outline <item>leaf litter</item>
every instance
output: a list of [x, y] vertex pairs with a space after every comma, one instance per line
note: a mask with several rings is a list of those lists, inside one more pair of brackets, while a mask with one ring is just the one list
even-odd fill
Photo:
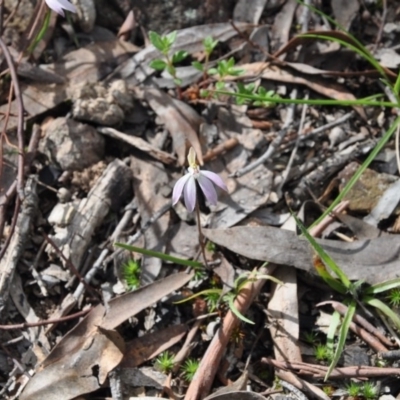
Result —
[[[30, 58], [22, 41], [9, 41], [2, 51], [2, 87], [11, 97], [2, 96], [1, 113], [2, 147], [0, 227], [2, 235], [0, 269], [1, 397], [12, 399], [130, 398], [139, 395], [189, 399], [212, 398], [263, 398], [287, 391], [299, 398], [329, 399], [340, 389], [348, 396], [351, 379], [360, 385], [360, 396], [368, 400], [365, 379], [380, 394], [398, 395], [398, 386], [388, 377], [400, 375], [396, 362], [385, 356], [399, 347], [396, 324], [400, 297], [397, 287], [399, 256], [397, 234], [399, 230], [397, 151], [399, 138], [390, 140], [383, 151], [394, 156], [379, 155], [350, 191], [346, 186], [394, 120], [391, 109], [353, 103], [360, 98], [378, 99], [380, 74], [395, 85], [397, 61], [395, 5], [384, 2], [378, 6], [333, 0], [322, 10], [328, 17], [295, 1], [277, 2], [255, 1], [251, 4], [238, 0], [231, 11], [234, 22], [222, 21], [194, 26], [177, 25], [170, 47], [163, 53], [163, 26], [148, 45], [149, 31], [139, 9], [155, 15], [159, 10], [151, 3], [133, 7], [116, 0], [126, 22], [110, 29], [99, 16], [102, 8], [90, 1], [68, 23], [55, 17], [44, 5], [37, 6], [38, 26], [49, 18], [48, 36], [41, 36]], [[219, 174], [229, 192], [218, 191], [218, 203], [209, 205], [210, 191], [199, 191], [194, 213], [171, 201], [174, 184], [185, 173], [189, 148], [193, 148], [201, 170]], [[299, 232], [289, 214], [299, 211], [306, 226], [313, 224], [344, 189], [344, 202], [315, 228], [316, 241], [355, 286], [340, 294], [320, 278], [321, 265], [315, 264], [315, 250]], [[347, 296], [359, 287], [359, 306], [344, 341], [340, 331], [326, 334], [317, 317], [329, 313], [329, 323], [345, 321], [351, 305]], [[25, 39], [23, 6], [5, 4], [4, 9], [13, 34]], [[343, 343], [343, 355], [335, 366], [316, 351]], [[26, 122], [25, 135], [30, 141], [23, 168], [15, 154], [22, 153], [20, 116]], [[270, 100], [249, 101], [250, 94], [272, 93]], [[173, 370], [159, 370], [171, 354]], [[17, 66], [15, 77], [7, 57], [7, 48]], [[225, 92], [238, 89], [245, 97], [235, 99]], [[188, 365], [196, 365], [197, 371], [189, 382]], [[166, 70], [159, 72], [151, 68], [155, 61]], [[208, 54], [208, 37], [217, 40]], [[323, 101], [328, 99], [339, 101], [332, 107]], [[189, 8], [188, 0], [176, 0]], [[370, 54], [376, 62], [365, 62]], [[179, 60], [175, 67], [168, 58]], [[348, 114], [347, 104], [356, 111]]]

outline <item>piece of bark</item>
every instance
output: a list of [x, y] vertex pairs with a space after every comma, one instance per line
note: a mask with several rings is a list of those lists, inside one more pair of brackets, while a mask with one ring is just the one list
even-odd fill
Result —
[[[129, 167], [121, 161], [116, 158], [107, 168], [88, 194], [87, 198], [82, 199], [74, 214], [70, 223], [64, 227], [55, 227], [55, 234], [50, 237], [61, 250], [66, 258], [70, 260], [75, 267], [79, 270], [87, 249], [91, 242], [93, 235], [111, 209], [117, 210], [125, 201], [131, 193], [131, 171]], [[53, 252], [53, 248], [48, 248], [47, 251]]]
[[36, 217], [38, 202], [38, 197], [36, 191], [37, 184], [35, 179], [32, 175], [28, 180], [25, 186], [25, 197], [22, 203], [21, 210], [18, 217], [14, 233], [8, 248], [0, 262], [0, 319], [5, 318], [5, 313], [10, 293], [11, 285], [17, 265], [23, 253], [26, 242], [27, 242], [32, 220]]

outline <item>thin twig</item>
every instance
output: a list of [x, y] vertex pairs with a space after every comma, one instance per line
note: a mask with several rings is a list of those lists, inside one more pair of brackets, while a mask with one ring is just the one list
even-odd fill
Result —
[[38, 321], [37, 322], [16, 324], [10, 325], [0, 325], [0, 330], [8, 330], [23, 329], [33, 327], [43, 326], [66, 321], [73, 319], [78, 318], [85, 315], [90, 311], [93, 309], [89, 308], [67, 316], [54, 319]]

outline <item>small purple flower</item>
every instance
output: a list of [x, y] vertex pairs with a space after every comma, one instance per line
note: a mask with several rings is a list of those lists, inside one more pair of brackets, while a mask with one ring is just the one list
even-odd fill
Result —
[[197, 195], [196, 180], [205, 197], [210, 204], [215, 205], [217, 204], [218, 198], [214, 185], [218, 186], [223, 190], [227, 191], [226, 185], [218, 175], [210, 171], [201, 171], [196, 161], [196, 155], [194, 149], [191, 147], [189, 151], [188, 158], [189, 165], [188, 172], [175, 183], [172, 198], [174, 206], [179, 200], [183, 194], [186, 208], [191, 212], [194, 210], [197, 199]]
[[67, 0], [45, 0], [46, 3], [50, 9], [63, 16], [65, 16], [64, 11], [64, 9], [69, 11], [75, 13], [77, 12], [76, 7]]

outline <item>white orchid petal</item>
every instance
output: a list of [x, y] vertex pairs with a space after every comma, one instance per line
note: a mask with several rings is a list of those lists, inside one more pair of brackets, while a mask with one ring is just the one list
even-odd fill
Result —
[[191, 176], [190, 174], [186, 174], [178, 180], [174, 186], [173, 190], [172, 199], [172, 204], [175, 205], [179, 200], [181, 198], [184, 187], [188, 180]]
[[197, 198], [196, 182], [194, 177], [193, 176], [189, 176], [189, 180], [188, 178], [186, 185], [184, 187], [184, 197], [185, 205], [189, 212], [193, 212], [194, 209], [196, 204]]
[[213, 172], [204, 170], [202, 170], [201, 169], [200, 174], [206, 177], [210, 180], [216, 185], [220, 187], [222, 189], [226, 191], [228, 191], [228, 190], [225, 184], [221, 178], [220, 177], [220, 176]]
[[64, 9], [74, 13], [78, 12], [77, 11], [76, 7], [67, 0], [45, 0], [48, 7], [57, 13], [63, 16], [64, 16]]
[[212, 181], [202, 174], [200, 174], [197, 179], [201, 189], [205, 196], [208, 202], [213, 205], [217, 205], [218, 199], [218, 197]]

